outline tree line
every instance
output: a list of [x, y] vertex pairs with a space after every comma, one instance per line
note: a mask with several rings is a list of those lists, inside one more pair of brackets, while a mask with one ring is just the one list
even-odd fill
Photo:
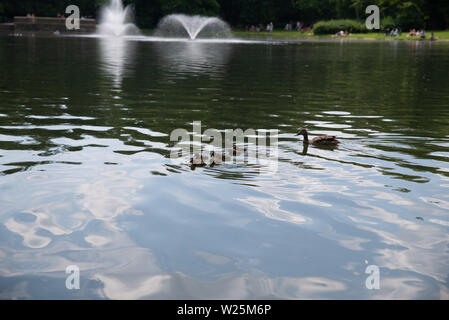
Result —
[[[290, 21], [300, 21], [307, 26], [321, 20], [340, 19], [351, 19], [364, 20], [366, 16], [365, 9], [368, 5], [375, 4], [379, 6], [382, 18], [393, 19], [405, 28], [411, 26], [430, 29], [449, 29], [449, 0], [413, 0], [409, 1], [391, 0], [124, 0], [124, 4], [133, 4], [137, 23], [140, 28], [154, 28], [162, 17], [171, 13], [180, 13], [219, 16], [236, 28], [244, 28], [251, 25], [265, 25], [270, 22], [274, 23], [275, 27], [280, 28]], [[82, 16], [96, 17], [101, 6], [109, 0], [0, 0], [0, 17], [2, 21], [11, 20], [14, 16], [33, 13], [37, 16], [55, 16], [63, 13], [68, 5], [75, 4], [79, 6]]]

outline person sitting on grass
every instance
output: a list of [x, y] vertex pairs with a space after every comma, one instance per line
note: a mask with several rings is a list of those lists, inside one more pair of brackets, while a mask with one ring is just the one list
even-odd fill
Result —
[[335, 38], [340, 36], [343, 31], [340, 31], [335, 34], [331, 36], [333, 37], [331, 38]]
[[411, 29], [408, 35], [406, 36], [409, 37], [416, 36], [417, 34], [416, 30], [415, 29]]
[[349, 36], [349, 33], [346, 31], [341, 30], [341, 31], [338, 32], [334, 35], [331, 37], [345, 37]]
[[393, 37], [399, 37], [399, 30], [397, 28], [393, 29], [390, 33], [390, 36]]
[[426, 39], [426, 34], [424, 30], [422, 29], [419, 33], [420, 38], [422, 39]]

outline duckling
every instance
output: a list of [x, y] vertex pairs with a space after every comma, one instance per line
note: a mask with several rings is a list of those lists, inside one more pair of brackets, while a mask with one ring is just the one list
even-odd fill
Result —
[[225, 161], [226, 161], [226, 156], [223, 152], [220, 156], [220, 154], [216, 154], [215, 151], [212, 151], [211, 156], [211, 161], [210, 165], [212, 166], [216, 164], [220, 164]]
[[303, 128], [301, 129], [300, 129], [296, 135], [303, 135], [304, 137], [304, 143], [307, 144], [311, 144], [319, 146], [335, 146], [341, 143], [341, 142], [336, 139], [336, 136], [319, 136], [314, 138], [310, 141], [309, 142], [307, 130]]
[[206, 166], [206, 162], [205, 159], [202, 154], [195, 154], [190, 160], [191, 167], [193, 168], [198, 167], [202, 167]]
[[228, 153], [234, 156], [238, 156], [242, 154], [242, 153], [247, 151], [247, 148], [245, 147], [241, 147], [234, 145], [232, 149], [228, 149]]

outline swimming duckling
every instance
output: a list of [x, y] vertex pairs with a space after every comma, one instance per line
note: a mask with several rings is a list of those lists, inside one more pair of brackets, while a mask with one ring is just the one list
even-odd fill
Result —
[[223, 153], [219, 154], [217, 153], [216, 155], [215, 151], [212, 151], [211, 156], [211, 160], [210, 165], [212, 166], [217, 164], [221, 164], [222, 162], [226, 161], [226, 155]]
[[300, 129], [296, 135], [303, 135], [304, 137], [304, 143], [307, 144], [311, 144], [319, 146], [335, 146], [341, 143], [341, 142], [336, 139], [336, 136], [319, 136], [314, 138], [310, 141], [309, 142], [307, 130], [303, 128], [301, 129]]
[[238, 156], [242, 154], [242, 153], [247, 151], [247, 149], [246, 147], [242, 147], [234, 145], [232, 149], [228, 149], [228, 153], [234, 156]]
[[191, 167], [193, 168], [198, 167], [202, 167], [206, 166], [206, 161], [205, 156], [204, 158], [202, 154], [195, 154], [190, 160]]

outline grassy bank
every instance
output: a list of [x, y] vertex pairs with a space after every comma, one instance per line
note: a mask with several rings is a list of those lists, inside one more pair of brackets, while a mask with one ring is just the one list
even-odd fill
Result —
[[[304, 33], [292, 31], [275, 31], [271, 33], [265, 32], [234, 31], [233, 32], [234, 37], [247, 38], [255, 38], [260, 37], [262, 38], [271, 37], [274, 39], [302, 39], [300, 38], [308, 39], [331, 39], [333, 35], [314, 35], [309, 32], [304, 32]], [[355, 39], [364, 39], [387, 40], [396, 39], [419, 40], [419, 37], [407, 37], [407, 32], [402, 33], [402, 35], [398, 37], [391, 37], [385, 36], [385, 33], [379, 32], [372, 32], [370, 33], [356, 33], [352, 34], [344, 38]], [[427, 39], [431, 38], [430, 37], [430, 32], [433, 32], [436, 38], [442, 40], [449, 40], [449, 29], [444, 31], [426, 31]]]

